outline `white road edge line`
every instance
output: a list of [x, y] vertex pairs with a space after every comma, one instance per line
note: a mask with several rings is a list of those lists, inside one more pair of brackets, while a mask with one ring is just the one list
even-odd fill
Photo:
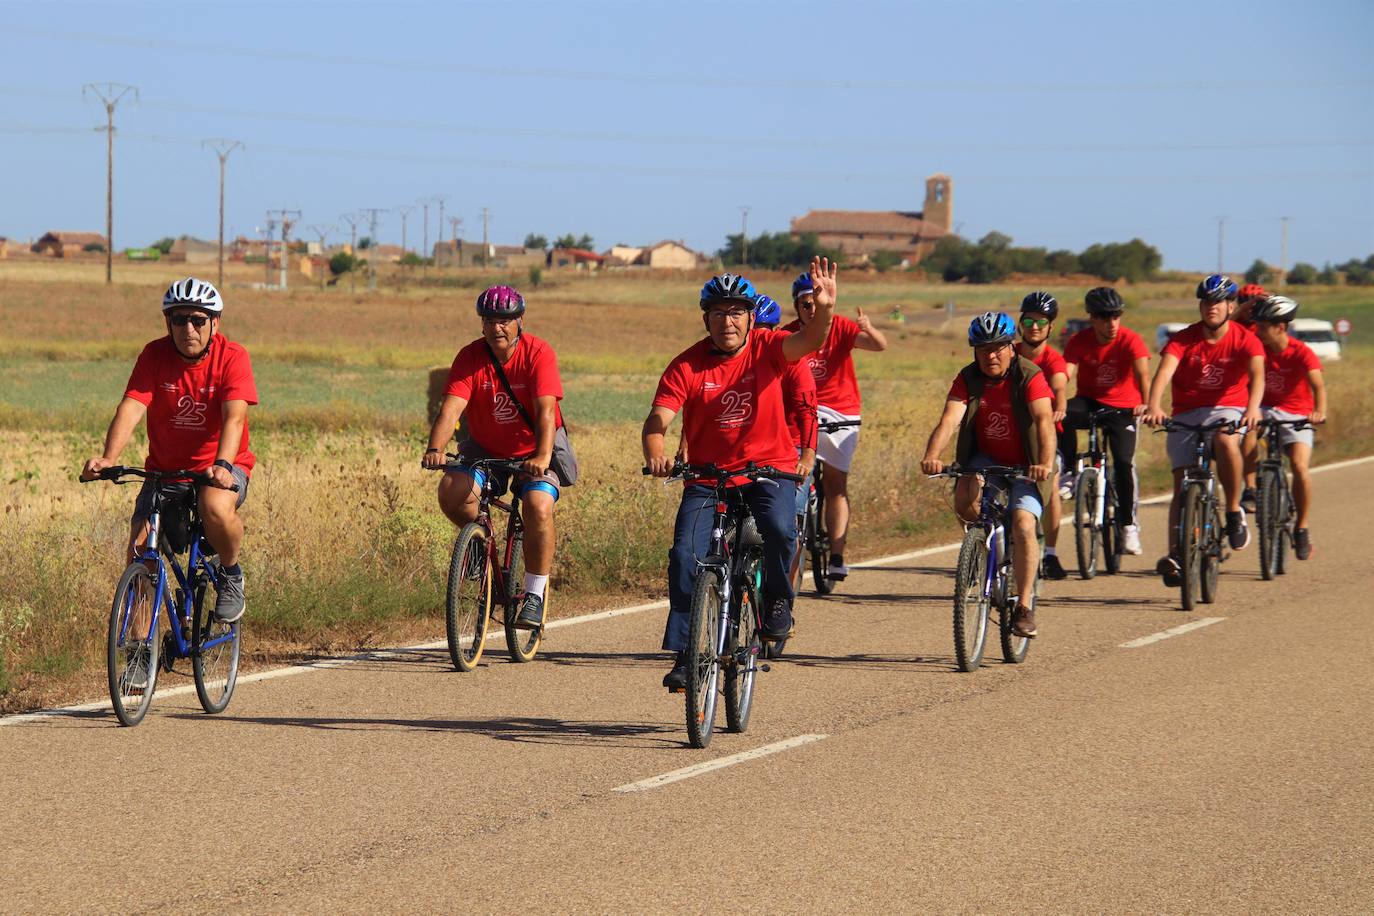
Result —
[[704, 762], [614, 788], [612, 792], [623, 793], [647, 791], [747, 761], [764, 757], [827, 738], [826, 734], [804, 734], [746, 751]]
[[[340, 667], [354, 663], [446, 647], [446, 639], [402, 648], [378, 650], [263, 671], [238, 678], [240, 684], [291, 676]], [[668, 607], [667, 599], [552, 621], [545, 628], [549, 630], [640, 613]], [[83, 704], [0, 717], [0, 727], [60, 716], [93, 711], [109, 707], [109, 700], [102, 700]], [[852, 564], [851, 569], [871, 568], [959, 549], [961, 542], [955, 542]], [[1373, 455], [1313, 467], [1311, 473], [1341, 469], [1374, 461]], [[194, 686], [188, 685], [157, 692], [156, 696], [166, 698], [194, 692]], [[1172, 497], [1166, 494], [1140, 500], [1141, 506], [1166, 502]], [[1060, 527], [1071, 523], [1073, 518], [1066, 516]]]
[[1119, 645], [1119, 648], [1128, 649], [1138, 648], [1209, 626], [1224, 621], [1225, 617], [1209, 617], [1200, 619], [1159, 632], [1128, 641]]

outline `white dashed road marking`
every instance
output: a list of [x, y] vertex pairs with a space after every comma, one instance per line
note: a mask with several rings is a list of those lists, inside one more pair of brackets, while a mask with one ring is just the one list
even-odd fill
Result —
[[643, 780], [617, 787], [611, 791], [621, 793], [640, 792], [650, 790], [737, 764], [767, 756], [827, 738], [825, 734], [804, 734], [746, 751], [679, 769]]

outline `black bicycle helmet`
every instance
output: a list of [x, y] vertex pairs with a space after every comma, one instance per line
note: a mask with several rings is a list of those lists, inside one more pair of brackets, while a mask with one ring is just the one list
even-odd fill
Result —
[[1032, 314], [1042, 316], [1052, 321], [1057, 318], [1059, 307], [1056, 298], [1047, 292], [1036, 291], [1027, 295], [1021, 302], [1020, 314]]
[[1119, 316], [1124, 312], [1125, 304], [1118, 292], [1114, 288], [1105, 286], [1092, 289], [1085, 296], [1085, 307], [1088, 314], [1092, 316]]

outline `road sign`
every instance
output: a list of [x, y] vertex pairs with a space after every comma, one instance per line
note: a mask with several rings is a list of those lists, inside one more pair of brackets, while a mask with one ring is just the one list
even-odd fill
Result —
[[1352, 327], [1350, 320], [1343, 318], [1339, 318], [1334, 324], [1334, 328], [1336, 333], [1341, 336], [1347, 336], [1351, 333]]

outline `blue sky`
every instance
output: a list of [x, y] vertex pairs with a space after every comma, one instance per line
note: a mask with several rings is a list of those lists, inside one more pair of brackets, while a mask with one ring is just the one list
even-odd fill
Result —
[[[1217, 218], [1226, 217], [1225, 268], [1239, 272], [1256, 257], [1279, 261], [1280, 217], [1289, 216], [1289, 262], [1339, 260], [1374, 252], [1374, 3], [1364, 2], [878, 2], [658, 2], [202, 3], [0, 3], [0, 234], [25, 240], [52, 228], [104, 230], [103, 108], [81, 92], [83, 83], [116, 81], [140, 88], [117, 112], [115, 239], [119, 248], [185, 232], [212, 239], [215, 233], [217, 161], [201, 140], [228, 136], [246, 144], [229, 158], [226, 231], [253, 235], [270, 208], [301, 209], [303, 238], [312, 224], [348, 234], [341, 213], [381, 207], [380, 238], [400, 241], [399, 206], [442, 193], [467, 238], [481, 238], [481, 207], [490, 207], [493, 241], [516, 243], [528, 232], [592, 234], [600, 247], [678, 237], [701, 249], [716, 250], [749, 206], [749, 233], [781, 230], [810, 208], [920, 209], [923, 177], [939, 170], [953, 175], [954, 222], [967, 238], [1000, 229], [1021, 244], [1078, 250], [1093, 242], [1142, 237], [1162, 250], [1168, 268], [1211, 269], [1217, 261]], [[419, 247], [419, 208], [409, 217], [409, 243]]]

